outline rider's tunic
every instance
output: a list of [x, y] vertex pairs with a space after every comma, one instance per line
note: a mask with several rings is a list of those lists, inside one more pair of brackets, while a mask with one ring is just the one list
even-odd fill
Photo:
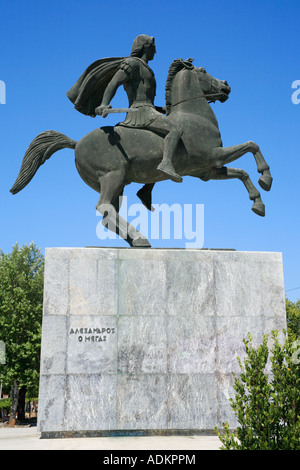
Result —
[[135, 57], [128, 57], [123, 60], [119, 68], [124, 71], [128, 77], [128, 80], [123, 85], [128, 97], [130, 107], [139, 109], [137, 112], [128, 112], [125, 121], [119, 123], [119, 125], [138, 128], [144, 128], [150, 125], [160, 114], [154, 107], [154, 100], [156, 93], [156, 80], [153, 72], [146, 62], [139, 58]]

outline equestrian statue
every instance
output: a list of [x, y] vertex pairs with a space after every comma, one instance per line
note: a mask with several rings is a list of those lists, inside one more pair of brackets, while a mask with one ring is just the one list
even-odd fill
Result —
[[[99, 59], [87, 68], [67, 94], [77, 110], [85, 115], [93, 117], [100, 115], [104, 117], [113, 112], [126, 112], [126, 119], [115, 126], [96, 128], [77, 142], [59, 132], [51, 130], [43, 132], [32, 141], [24, 156], [18, 177], [10, 192], [15, 194], [22, 190], [31, 180], [40, 166], [58, 150], [66, 148], [75, 149], [75, 164], [81, 178], [101, 196], [95, 208], [103, 215], [102, 223], [126, 241], [131, 247], [151, 247], [147, 238], [119, 215], [124, 187], [133, 182], [143, 184], [137, 195], [148, 209], [152, 210], [152, 191], [155, 183], [169, 179], [180, 184], [184, 176], [193, 176], [205, 181], [237, 178], [242, 181], [253, 203], [252, 210], [259, 216], [265, 216], [265, 208], [260, 194], [244, 170], [224, 166], [249, 152], [253, 154], [260, 176], [258, 181], [261, 188], [267, 191], [271, 189], [272, 181], [269, 166], [264, 159], [258, 145], [252, 141], [229, 147], [223, 147], [217, 119], [209, 103], [217, 101], [224, 103], [232, 90], [226, 81], [213, 78], [204, 68], [193, 65], [193, 59], [175, 59], [170, 66], [165, 89], [166, 104], [162, 107], [155, 106], [156, 84], [154, 73], [147, 63], [154, 58], [156, 51], [154, 38], [143, 34], [134, 39], [130, 56]], [[117, 90], [122, 84], [127, 95], [130, 107], [114, 109], [109, 105]]]

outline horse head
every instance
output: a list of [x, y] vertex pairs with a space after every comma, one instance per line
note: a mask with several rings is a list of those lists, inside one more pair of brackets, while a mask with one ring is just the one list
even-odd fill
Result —
[[218, 100], [223, 103], [228, 99], [231, 89], [226, 80], [220, 80], [207, 73], [206, 69], [202, 67], [194, 67], [194, 71], [198, 80], [199, 80], [202, 91], [205, 97], [209, 101], [214, 101]]
[[194, 59], [188, 59], [184, 61], [183, 59], [177, 59], [170, 65], [168, 77], [166, 84], [166, 103], [167, 115], [178, 105], [184, 104], [185, 109], [188, 102], [188, 107], [193, 106], [189, 101], [204, 98], [209, 102], [214, 102], [218, 100], [223, 103], [228, 99], [231, 89], [226, 80], [220, 80], [212, 76], [202, 67], [195, 67], [192, 63]]

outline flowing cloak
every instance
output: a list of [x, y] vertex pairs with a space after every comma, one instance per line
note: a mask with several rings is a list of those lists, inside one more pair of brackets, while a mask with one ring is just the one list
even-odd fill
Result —
[[86, 69], [73, 86], [67, 93], [68, 97], [78, 111], [85, 115], [96, 117], [95, 108], [101, 104], [104, 92], [108, 84], [115, 74], [124, 58], [125, 57], [117, 58], [106, 58], [98, 60], [93, 63]]

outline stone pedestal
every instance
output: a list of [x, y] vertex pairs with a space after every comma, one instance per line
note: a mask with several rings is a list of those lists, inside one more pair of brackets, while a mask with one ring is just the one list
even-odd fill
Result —
[[232, 428], [237, 425], [228, 400], [232, 393], [232, 372], [239, 372], [237, 356], [244, 357], [244, 347], [242, 340], [250, 331], [255, 342], [261, 342], [264, 333], [270, 334], [273, 329], [283, 330], [286, 326], [282, 257], [280, 253], [171, 249], [50, 248], [46, 250], [45, 283], [38, 427], [42, 437], [82, 435], [153, 434], [192, 434], [209, 432], [227, 420]]

